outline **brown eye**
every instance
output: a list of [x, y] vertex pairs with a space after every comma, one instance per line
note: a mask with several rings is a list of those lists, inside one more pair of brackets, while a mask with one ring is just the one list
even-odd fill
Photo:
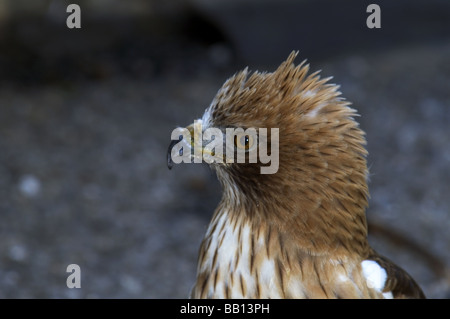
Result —
[[253, 146], [254, 140], [252, 136], [243, 134], [238, 134], [234, 136], [234, 141], [235, 147], [239, 148], [237, 149], [248, 150]]

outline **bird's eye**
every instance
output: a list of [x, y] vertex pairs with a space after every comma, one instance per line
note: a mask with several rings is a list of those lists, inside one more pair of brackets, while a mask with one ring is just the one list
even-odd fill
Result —
[[254, 144], [254, 140], [253, 136], [249, 135], [241, 134], [236, 134], [234, 137], [234, 142], [236, 148], [240, 149], [248, 151], [253, 145]]

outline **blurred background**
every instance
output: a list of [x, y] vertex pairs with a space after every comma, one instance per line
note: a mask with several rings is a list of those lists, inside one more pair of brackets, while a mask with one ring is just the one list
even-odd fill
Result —
[[[186, 298], [195, 280], [197, 252], [213, 211], [220, 199], [221, 191], [215, 176], [205, 165], [178, 165], [169, 171], [165, 162], [171, 132], [177, 125], [187, 125], [200, 116], [227, 77], [246, 66], [253, 70], [272, 70], [294, 50], [300, 51], [297, 63], [307, 58], [313, 70], [322, 70], [322, 76], [331, 76], [361, 115], [358, 119], [367, 134], [369, 154], [371, 200], [367, 214], [371, 229], [370, 241], [375, 248], [410, 272], [430, 298], [450, 298], [449, 271], [450, 263], [450, 2], [445, 0], [374, 1], [352, 0], [257, 1], [253, 0], [132, 0], [128, 1], [0, 0], [0, 298]], [[372, 1], [381, 7], [381, 29], [366, 28], [367, 7]], [[81, 7], [81, 29], [68, 29], [66, 6], [75, 2]], [[75, 263], [81, 267], [81, 289], [66, 288], [67, 266]]]

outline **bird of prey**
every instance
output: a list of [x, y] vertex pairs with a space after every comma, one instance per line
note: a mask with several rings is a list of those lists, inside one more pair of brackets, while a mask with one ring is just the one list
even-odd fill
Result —
[[[268, 165], [259, 156], [252, 163], [247, 153], [244, 162], [224, 160], [210, 161], [210, 165], [216, 172], [223, 189], [223, 196], [215, 211], [200, 247], [196, 282], [191, 293], [191, 298], [425, 298], [421, 289], [410, 275], [388, 259], [380, 255], [369, 246], [365, 212], [368, 205], [368, 174], [364, 133], [354, 119], [356, 112], [342, 96], [337, 85], [329, 83], [330, 78], [321, 78], [317, 72], [311, 74], [305, 61], [297, 65], [293, 64], [298, 52], [294, 52], [273, 72], [249, 72], [245, 69], [227, 80], [201, 118], [187, 128], [188, 136], [184, 144], [174, 138], [168, 150], [168, 163], [170, 168], [176, 155], [183, 153], [191, 159], [205, 154], [224, 157], [224, 153], [207, 148], [204, 142], [194, 142], [196, 135], [214, 127], [225, 133], [227, 128], [255, 128], [278, 129], [277, 147], [271, 150], [279, 153], [277, 172], [262, 175], [261, 168]], [[270, 150], [274, 142], [269, 136], [261, 137], [261, 130], [256, 130], [256, 136], [234, 135], [234, 148], [247, 152], [260, 140], [264, 138]], [[216, 139], [216, 145], [227, 142], [230, 138]], [[174, 149], [177, 143], [185, 146]]]

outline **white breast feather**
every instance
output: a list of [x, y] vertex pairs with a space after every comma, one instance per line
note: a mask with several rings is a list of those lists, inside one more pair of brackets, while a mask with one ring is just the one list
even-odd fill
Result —
[[378, 263], [372, 260], [365, 260], [361, 263], [363, 274], [366, 280], [367, 286], [374, 289], [379, 292], [383, 294], [384, 298], [393, 298], [392, 292], [382, 293], [383, 290], [387, 279], [387, 275], [386, 270], [381, 267]]

